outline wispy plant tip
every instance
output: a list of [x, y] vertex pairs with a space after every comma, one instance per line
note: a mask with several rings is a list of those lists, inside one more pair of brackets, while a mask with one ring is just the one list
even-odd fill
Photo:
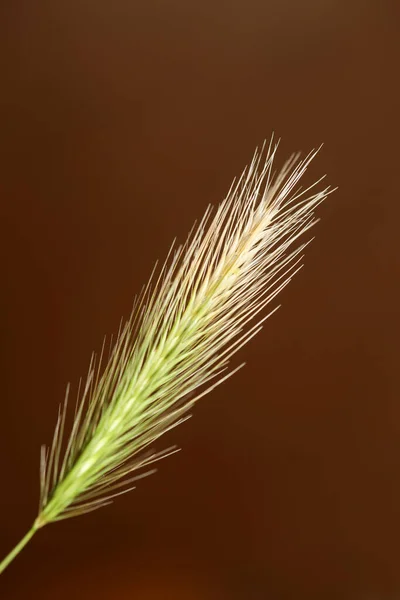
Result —
[[104, 347], [98, 360], [92, 359], [87, 380], [80, 390], [70, 431], [66, 436], [68, 392], [61, 408], [50, 448], [41, 448], [41, 492], [39, 513], [31, 531], [0, 565], [0, 573], [37, 529], [51, 522], [83, 514], [108, 504], [113, 498], [130, 490], [138, 478], [152, 472], [148, 467], [175, 449], [157, 453], [148, 450], [160, 436], [186, 419], [188, 411], [198, 399], [238, 370], [228, 370], [231, 357], [261, 329], [262, 323], [268, 316], [264, 310], [301, 266], [302, 254], [307, 242], [297, 243], [299, 239], [315, 223], [314, 210], [329, 192], [329, 188], [314, 192], [316, 183], [305, 189], [299, 188], [298, 183], [317, 152], [312, 152], [302, 160], [298, 155], [293, 155], [276, 175], [273, 170], [277, 144], [272, 141], [268, 146], [256, 151], [251, 163], [232, 185], [225, 200], [214, 211], [209, 207], [201, 221], [193, 228], [185, 244], [178, 247], [173, 245], [163, 266], [156, 270], [137, 299], [130, 319], [123, 325], [106, 361]]

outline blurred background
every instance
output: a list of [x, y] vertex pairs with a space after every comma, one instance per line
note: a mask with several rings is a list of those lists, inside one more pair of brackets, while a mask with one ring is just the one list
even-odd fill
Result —
[[0, 6], [1, 115], [0, 154], [2, 290], [1, 294], [0, 555], [7, 553], [29, 527], [37, 512], [40, 444], [51, 440], [58, 407], [69, 380], [75, 386], [87, 369], [92, 349], [99, 350], [105, 333], [114, 333], [157, 258], [163, 259], [175, 235], [181, 241], [209, 203], [219, 203], [256, 148], [273, 130], [282, 140], [277, 162], [281, 165], [291, 152], [326, 144], [310, 169], [310, 181], [324, 174], [339, 190], [318, 210], [321, 220], [306, 258], [306, 267], [280, 297], [283, 307], [234, 362], [247, 361], [247, 367], [199, 403], [191, 420], [159, 443], [159, 450], [176, 442], [184, 451], [160, 464], [158, 474], [141, 482], [137, 490], [99, 512], [43, 529], [0, 579], [1, 599], [229, 600], [294, 599], [390, 600], [400, 595], [400, 420], [399, 345], [399, 108], [400, 8], [397, 0], [189, 0], [36, 0], [3, 0]]

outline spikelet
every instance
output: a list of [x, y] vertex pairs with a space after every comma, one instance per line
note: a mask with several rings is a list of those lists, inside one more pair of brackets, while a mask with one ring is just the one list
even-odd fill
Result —
[[227, 371], [231, 356], [257, 333], [268, 314], [256, 319], [300, 267], [304, 243], [292, 250], [293, 243], [314, 224], [314, 209], [328, 193], [328, 189], [310, 194], [310, 188], [298, 191], [296, 185], [314, 156], [314, 151], [302, 161], [294, 155], [276, 177], [271, 176], [276, 147], [271, 145], [262, 164], [263, 152], [256, 152], [250, 165], [232, 187], [212, 219], [210, 206], [198, 226], [194, 228], [183, 246], [171, 250], [157, 277], [153, 276], [136, 302], [132, 315], [121, 331], [104, 372], [100, 374], [101, 365], [91, 365], [85, 388], [81, 396], [65, 452], [61, 461], [67, 402], [60, 412], [51, 449], [42, 449], [40, 514], [37, 521], [39, 525], [88, 512], [110, 502], [113, 497], [129, 490], [138, 476], [130, 476], [172, 451], [156, 454], [143, 451], [159, 437], [186, 418], [188, 411], [197, 400], [236, 371]]

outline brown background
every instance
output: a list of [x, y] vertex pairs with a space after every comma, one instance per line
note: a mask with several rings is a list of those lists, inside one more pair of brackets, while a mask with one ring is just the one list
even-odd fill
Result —
[[192, 420], [168, 437], [184, 451], [160, 465], [159, 473], [104, 511], [43, 529], [1, 579], [0, 598], [188, 600], [283, 599], [391, 599], [400, 597], [400, 458], [399, 309], [399, 38], [400, 12], [397, 0], [214, 0], [109, 0], [2, 1], [1, 6], [1, 230], [2, 282], [1, 296], [0, 553], [6, 553], [32, 522], [37, 508], [39, 446], [50, 438], [66, 381], [77, 382], [106, 332], [114, 332], [156, 259], [164, 256], [174, 235], [182, 239], [209, 202], [218, 203], [260, 142], [274, 131], [283, 139], [279, 158], [326, 143], [311, 169], [313, 178], [327, 172], [329, 182], [340, 188], [320, 210], [321, 219], [303, 271], [281, 297], [283, 309], [269, 321], [263, 333], [236, 359], [248, 361], [247, 368], [200, 403]]

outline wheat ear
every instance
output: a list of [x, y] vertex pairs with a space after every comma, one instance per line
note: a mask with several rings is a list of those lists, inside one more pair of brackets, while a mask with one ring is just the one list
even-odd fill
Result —
[[195, 226], [183, 246], [173, 245], [163, 266], [154, 270], [150, 281], [136, 300], [131, 317], [121, 328], [104, 368], [102, 364], [103, 351], [98, 361], [92, 359], [87, 379], [79, 394], [69, 436], [65, 436], [68, 394], [60, 410], [51, 447], [41, 451], [41, 492], [39, 513], [30, 531], [0, 565], [1, 573], [38, 529], [49, 523], [83, 514], [108, 504], [115, 497], [132, 489], [136, 480], [153, 471], [145, 470], [156, 461], [176, 450], [172, 448], [160, 453], [145, 450], [163, 434], [187, 418], [189, 410], [199, 398], [221, 383], [238, 369], [228, 370], [230, 358], [261, 329], [262, 323], [269, 315], [263, 314], [264, 309], [300, 268], [305, 243], [294, 244], [315, 223], [314, 210], [331, 190], [314, 191], [316, 183], [304, 190], [296, 186], [316, 153], [312, 152], [303, 160], [297, 155], [292, 156], [277, 175], [272, 171], [277, 144], [271, 141], [268, 148], [256, 152], [251, 163], [231, 188], [213, 216], [210, 206], [200, 223]]

